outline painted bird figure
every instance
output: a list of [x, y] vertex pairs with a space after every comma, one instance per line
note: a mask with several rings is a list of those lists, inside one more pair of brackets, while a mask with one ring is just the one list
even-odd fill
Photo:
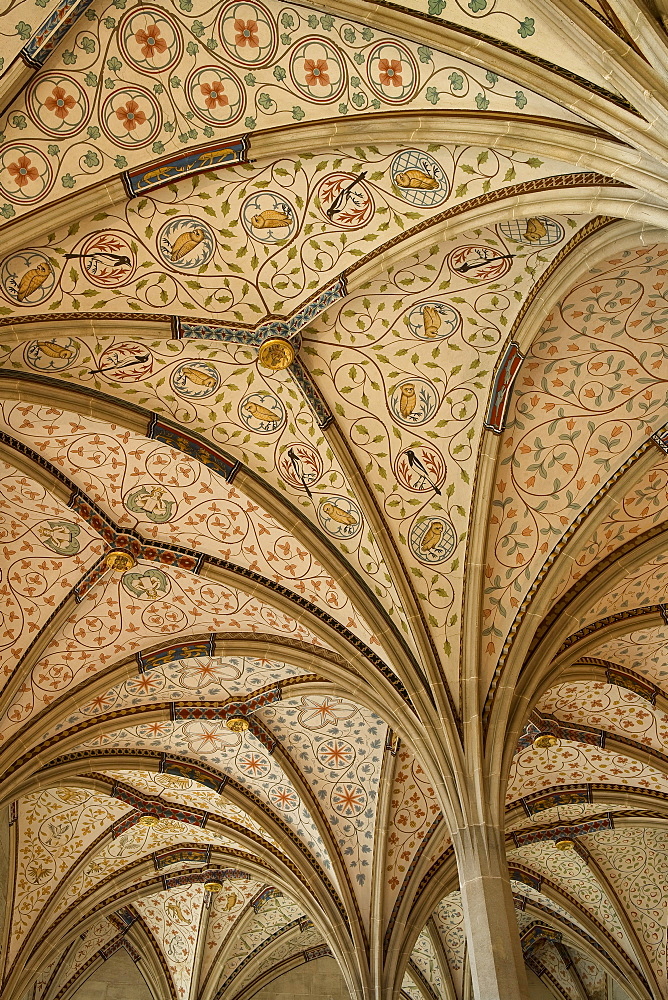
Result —
[[249, 399], [243, 404], [243, 408], [252, 416], [256, 419], [264, 423], [275, 424], [279, 424], [282, 418], [267, 408]]
[[401, 386], [399, 406], [401, 416], [405, 418], [409, 418], [416, 407], [417, 400], [414, 383], [406, 383]]
[[301, 483], [309, 497], [312, 498], [312, 494], [308, 486], [305, 481], [304, 470], [302, 460], [294, 448], [289, 448], [287, 454], [289, 460], [292, 466], [295, 476]]
[[228, 912], [237, 904], [238, 898], [235, 893], [230, 893], [227, 897], [225, 904], [223, 908], [224, 912]]
[[181, 369], [181, 374], [185, 375], [190, 381], [198, 385], [209, 387], [214, 387], [217, 381], [214, 375], [212, 375], [192, 367], [185, 367]]
[[529, 242], [536, 242], [547, 235], [547, 229], [542, 220], [533, 216], [527, 220], [525, 235], [525, 240]]
[[18, 289], [17, 296], [18, 301], [22, 302], [40, 288], [52, 273], [52, 269], [47, 262], [44, 261], [39, 263], [36, 267], [29, 270], [22, 276]]
[[336, 522], [349, 526], [357, 523], [357, 518], [348, 512], [331, 502], [327, 502], [322, 505], [323, 511]]
[[398, 187], [428, 190], [433, 190], [440, 187], [439, 182], [434, 178], [425, 172], [417, 168], [413, 168], [394, 176]]
[[170, 245], [168, 240], [165, 240], [170, 249], [170, 256], [172, 261], [175, 262], [181, 259], [193, 250], [205, 237], [205, 233], [203, 229], [199, 228], [194, 228], [180, 234], [176, 239], [173, 244]]
[[50, 357], [64, 359], [70, 358], [74, 352], [72, 348], [69, 348], [49, 342], [42, 342], [38, 341], [35, 346], [40, 352]]
[[441, 325], [442, 320], [438, 310], [431, 306], [424, 306], [422, 312], [423, 324], [425, 337], [432, 338], [436, 336]]
[[440, 543], [444, 527], [443, 522], [434, 520], [429, 527], [422, 538], [419, 547], [420, 551], [426, 553], [437, 547]]
[[260, 229], [264, 229], [288, 227], [292, 224], [292, 218], [284, 211], [266, 209], [257, 215], [252, 217], [251, 221], [254, 228]]

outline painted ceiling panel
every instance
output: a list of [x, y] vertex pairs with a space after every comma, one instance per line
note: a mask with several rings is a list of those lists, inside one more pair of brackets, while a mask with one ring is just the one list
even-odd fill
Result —
[[668, 628], [659, 625], [659, 627], [634, 630], [625, 635], [601, 643], [594, 651], [595, 655], [636, 671], [661, 686], [665, 685], [665, 679], [668, 675]]
[[128, 812], [128, 805], [105, 795], [70, 786], [55, 788], [33, 793], [20, 800], [18, 814], [20, 843], [12, 909], [11, 941], [7, 956], [8, 961], [15, 960], [18, 949], [46, 904], [85, 850], [89, 849], [105, 832], [112, 822]]
[[[571, 290], [547, 316], [517, 379], [503, 441], [493, 502], [494, 518], [488, 549], [485, 639], [490, 675], [519, 606], [543, 564], [578, 513], [595, 497], [604, 481], [665, 421], [666, 389], [666, 364], [661, 344], [660, 304], [656, 296], [663, 286], [665, 246], [658, 243], [650, 248], [620, 248], [616, 257], [590, 269], [586, 279]], [[656, 310], [656, 328], [649, 320]]]
[[560, 783], [607, 782], [623, 786], [645, 788], [664, 793], [668, 790], [668, 778], [661, 770], [627, 756], [584, 743], [580, 743], [569, 740], [561, 740], [559, 745], [548, 750], [531, 747], [519, 753], [513, 761], [507, 795], [507, 801], [512, 802], [523, 796]]
[[60, 991], [78, 975], [101, 948], [119, 934], [119, 929], [113, 922], [106, 917], [102, 917], [94, 923], [92, 927], [81, 935], [80, 939], [76, 941], [68, 951], [52, 983], [51, 992], [53, 996], [57, 996]]
[[440, 967], [436, 950], [428, 932], [424, 929], [418, 937], [411, 956], [411, 961], [415, 964], [434, 992], [436, 996], [443, 999], [447, 996], [443, 979], [443, 973]]
[[[288, 14], [274, 1], [247, 3], [244, 18], [235, 18], [233, 6], [187, 12], [161, 0], [123, 6], [98, 0], [89, 6], [75, 36], [67, 36], [32, 81], [27, 93], [14, 100], [0, 121], [7, 142], [2, 155], [2, 192], [14, 211], [4, 216], [14, 218], [34, 205], [52, 202], [65, 193], [117, 176], [119, 171], [145, 163], [149, 155], [187, 153], [184, 147], [230, 140], [241, 133], [308, 121], [329, 120], [349, 114], [369, 115], [396, 110], [447, 109], [473, 113], [489, 109], [519, 116], [535, 115], [572, 122], [583, 119], [529, 89], [502, 78], [489, 66], [486, 74], [464, 60], [313, 8], [293, 4]], [[32, 142], [27, 150], [22, 133], [29, 121]], [[252, 25], [246, 37], [234, 24], [241, 20]], [[19, 156], [30, 160], [22, 175]]]
[[464, 915], [461, 898], [461, 892], [457, 890], [446, 897], [439, 903], [434, 912], [434, 924], [440, 936], [452, 979], [459, 999], [463, 996], [463, 986], [465, 978], [466, 948], [466, 938], [464, 924]]
[[203, 884], [195, 884], [165, 891], [135, 901], [135, 907], [158, 941], [167, 960], [178, 998], [186, 1000], [190, 997], [191, 984], [205, 893]]
[[263, 889], [263, 883], [250, 877], [246, 879], [226, 879], [222, 884], [224, 889], [213, 896], [207, 920], [205, 941], [201, 964], [202, 986], [210, 975], [217, 977], [217, 965], [223, 949], [230, 946], [236, 933], [241, 915], [245, 913], [251, 900]]

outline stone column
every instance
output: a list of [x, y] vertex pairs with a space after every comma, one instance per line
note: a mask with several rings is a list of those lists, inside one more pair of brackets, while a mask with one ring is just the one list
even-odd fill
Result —
[[464, 913], [474, 1000], [529, 1000], [525, 969], [507, 868], [503, 833], [489, 824], [466, 826], [453, 834], [453, 844], [457, 860]]

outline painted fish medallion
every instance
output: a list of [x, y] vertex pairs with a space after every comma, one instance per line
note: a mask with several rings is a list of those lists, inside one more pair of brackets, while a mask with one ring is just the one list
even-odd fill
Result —
[[40, 251], [28, 249], [7, 257], [0, 266], [0, 282], [6, 297], [11, 301], [24, 307], [33, 307], [46, 301], [53, 291], [56, 283], [56, 274], [48, 257]]
[[292, 82], [300, 94], [308, 100], [318, 103], [328, 103], [336, 101], [344, 90], [347, 80], [342, 54], [330, 43], [316, 36], [310, 36], [299, 41], [289, 56], [289, 73]]
[[239, 417], [249, 430], [262, 434], [270, 434], [282, 429], [286, 419], [286, 414], [282, 403], [276, 396], [267, 392], [258, 392], [246, 396], [239, 405]]
[[375, 206], [372, 194], [362, 179], [353, 174], [334, 171], [323, 178], [316, 191], [321, 212], [328, 221], [342, 228], [354, 230], [365, 226], [372, 220], [375, 210]]
[[542, 216], [537, 216], [524, 219], [514, 219], [498, 224], [496, 228], [502, 236], [516, 243], [525, 245], [527, 247], [545, 247], [552, 246], [562, 241], [565, 235], [564, 227], [556, 220]]
[[368, 800], [366, 791], [357, 783], [339, 783], [332, 789], [330, 798], [332, 807], [335, 813], [345, 818], [354, 818], [360, 815], [366, 807]]
[[122, 578], [122, 584], [125, 590], [132, 596], [145, 601], [154, 601], [166, 595], [171, 589], [170, 581], [162, 571], [153, 567], [142, 572], [126, 572]]
[[49, 161], [41, 151], [30, 145], [22, 142], [0, 147], [0, 193], [8, 200], [16, 204], [30, 204], [39, 200], [48, 193], [54, 183], [54, 175]]
[[112, 93], [103, 104], [100, 113], [100, 119], [103, 130], [110, 140], [124, 148], [141, 148], [153, 141], [159, 133], [162, 123], [162, 115], [159, 105], [151, 92], [141, 87], [135, 85], [124, 87]]
[[278, 810], [282, 812], [290, 812], [295, 810], [299, 804], [299, 799], [296, 793], [290, 786], [282, 784], [276, 784], [268, 792], [270, 803]]
[[409, 49], [398, 42], [387, 40], [377, 44], [368, 55], [367, 68], [369, 83], [376, 96], [387, 102], [395, 104], [407, 103], [414, 97], [419, 85], [419, 69]]
[[183, 40], [178, 26], [161, 8], [146, 4], [129, 12], [118, 26], [119, 47], [126, 60], [142, 72], [151, 73], [160, 73], [168, 71], [177, 64], [183, 54]]
[[275, 53], [278, 42], [278, 32], [272, 16], [266, 8], [255, 0], [255, 2], [233, 2], [224, 6], [219, 17], [218, 28], [220, 40], [229, 57], [234, 61], [246, 67], [262, 67], [271, 61]]
[[43, 545], [60, 555], [67, 556], [76, 554], [80, 548], [80, 543], [78, 539], [81, 530], [80, 526], [73, 522], [62, 520], [50, 520], [42, 524], [36, 531]]
[[430, 340], [445, 339], [453, 335], [460, 327], [462, 322], [460, 313], [451, 305], [435, 300], [428, 300], [416, 304], [407, 315], [406, 322], [412, 334], [417, 338], [423, 340]]
[[187, 271], [198, 270], [210, 261], [216, 249], [216, 241], [213, 231], [209, 225], [196, 217], [188, 216], [178, 216], [171, 219], [160, 228], [156, 237], [156, 244], [158, 252], [163, 261], [171, 268]]
[[341, 770], [352, 766], [356, 757], [356, 752], [353, 746], [347, 741], [337, 738], [323, 740], [318, 747], [316, 754], [318, 760], [322, 765], [331, 770]]
[[296, 211], [283, 195], [273, 191], [268, 190], [255, 193], [246, 198], [241, 207], [240, 214], [242, 224], [249, 236], [262, 243], [272, 244], [290, 239], [296, 230], [297, 224], [297, 218]]
[[70, 137], [79, 132], [87, 122], [89, 115], [89, 104], [88, 97], [75, 78], [63, 73], [47, 73], [36, 78], [28, 88], [27, 97], [27, 107], [32, 118], [46, 134], [55, 137]]
[[175, 393], [183, 397], [191, 399], [202, 399], [212, 395], [220, 388], [221, 380], [219, 372], [211, 363], [194, 360], [179, 364], [172, 372], [170, 376], [170, 384]]
[[512, 254], [508, 253], [503, 246], [495, 247], [484, 245], [463, 245], [453, 250], [446, 259], [451, 271], [466, 278], [470, 282], [474, 281], [479, 283], [499, 279], [509, 271], [512, 264]]
[[428, 565], [436, 565], [448, 559], [455, 549], [457, 541], [454, 529], [450, 521], [445, 517], [418, 516], [410, 528], [408, 541], [412, 552], [421, 563]]
[[450, 183], [442, 167], [434, 157], [423, 151], [416, 149], [404, 149], [393, 158], [390, 168], [390, 174], [394, 187], [405, 201], [423, 208], [431, 208], [441, 205], [448, 197], [450, 190]]
[[104, 231], [90, 235], [81, 248], [79, 258], [82, 270], [93, 285], [103, 288], [120, 287], [132, 279], [136, 266], [136, 256], [124, 234], [111, 231]]
[[404, 449], [397, 457], [395, 464], [395, 474], [398, 484], [413, 492], [439, 492], [446, 478], [446, 464], [443, 457], [437, 449], [429, 445], [417, 445]]
[[194, 68], [188, 77], [185, 86], [185, 95], [191, 110], [205, 123], [218, 126], [234, 124], [244, 113], [246, 102], [244, 87], [235, 74], [219, 65], [209, 65]]
[[129, 341], [122, 341], [112, 345], [104, 350], [100, 356], [96, 367], [93, 371], [97, 374], [101, 374], [114, 381], [123, 382], [131, 382], [140, 380], [151, 374], [153, 363], [153, 356], [145, 344]]
[[418, 377], [403, 380], [395, 385], [391, 390], [388, 396], [389, 409], [397, 422], [410, 426], [418, 426], [429, 421], [438, 408], [439, 398], [435, 386], [428, 380]]
[[38, 371], [63, 371], [75, 363], [79, 355], [80, 347], [78, 342], [70, 338], [59, 339], [53, 338], [39, 341], [33, 341], [26, 345], [24, 352], [24, 357], [28, 366]]
[[124, 504], [127, 510], [135, 514], [141, 515], [156, 523], [164, 523], [171, 520], [177, 505], [176, 499], [164, 486], [156, 484], [146, 484], [134, 488], [124, 497]]
[[318, 518], [325, 531], [333, 537], [343, 539], [350, 539], [359, 533], [362, 527], [362, 514], [356, 503], [349, 498], [341, 495], [330, 495], [325, 497], [320, 501], [317, 511]]

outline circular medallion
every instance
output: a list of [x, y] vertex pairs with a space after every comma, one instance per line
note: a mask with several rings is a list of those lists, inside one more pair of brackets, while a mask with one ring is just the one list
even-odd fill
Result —
[[105, 557], [105, 566], [115, 572], [125, 572], [133, 567], [136, 563], [135, 559], [129, 553], [121, 551], [112, 551]]
[[252, 778], [264, 778], [271, 770], [271, 764], [268, 758], [263, 754], [257, 751], [250, 751], [239, 754], [236, 759], [236, 764], [241, 772]]
[[555, 220], [548, 217], [537, 216], [526, 219], [511, 220], [497, 225], [498, 232], [506, 238], [516, 243], [528, 246], [545, 247], [555, 245], [563, 240], [565, 233], [563, 226]]
[[15, 303], [28, 307], [39, 305], [47, 300], [53, 291], [56, 283], [56, 274], [48, 257], [40, 251], [27, 249], [12, 255], [4, 260], [0, 266], [0, 282], [6, 297]]
[[152, 567], [141, 572], [126, 572], [122, 578], [123, 587], [130, 595], [144, 601], [154, 601], [167, 595], [171, 588], [169, 580], [161, 570]]
[[445, 480], [446, 474], [446, 463], [438, 450], [428, 445], [416, 445], [401, 451], [395, 462], [395, 474], [398, 484], [413, 492], [434, 492], [440, 495], [440, 488]]
[[42, 544], [56, 553], [64, 556], [76, 554], [80, 548], [80, 543], [78, 539], [81, 530], [80, 526], [73, 522], [62, 520], [50, 520], [40, 525], [36, 532], [40, 538]]
[[450, 183], [443, 169], [433, 156], [417, 149], [404, 149], [393, 158], [390, 168], [390, 173], [394, 186], [404, 200], [419, 207], [432, 208], [441, 204], [447, 199], [450, 189]]
[[197, 270], [205, 265], [211, 260], [216, 248], [216, 240], [212, 229], [204, 222], [194, 217], [186, 216], [178, 216], [171, 219], [162, 226], [157, 235], [156, 242], [159, 255], [168, 266], [188, 271]]
[[307, 490], [318, 482], [322, 476], [323, 468], [322, 461], [317, 450], [307, 443], [292, 443], [281, 453], [278, 463], [279, 471], [283, 480], [293, 486]]
[[271, 434], [281, 429], [287, 419], [283, 405], [278, 398], [269, 393], [263, 392], [258, 392], [245, 397], [239, 406], [239, 415], [243, 423], [249, 430], [262, 434]]
[[340, 783], [333, 788], [330, 797], [333, 810], [339, 815], [345, 818], [353, 818], [358, 816], [363, 812], [367, 805], [367, 795], [364, 789], [359, 784], [353, 783]]
[[445, 339], [453, 335], [459, 328], [461, 324], [461, 317], [458, 311], [451, 305], [437, 301], [425, 301], [414, 306], [407, 315], [407, 323], [413, 335], [417, 338], [423, 340], [430, 340]]
[[410, 426], [417, 426], [425, 423], [432, 418], [439, 405], [439, 399], [435, 387], [425, 379], [417, 377], [404, 380], [396, 384], [392, 389], [388, 397], [389, 407], [392, 414], [398, 422]]
[[149, 74], [166, 72], [175, 66], [181, 57], [183, 49], [182, 37], [178, 26], [161, 8], [143, 4], [131, 11], [120, 23], [117, 30], [120, 49], [127, 61], [141, 71]]
[[24, 358], [28, 366], [38, 371], [62, 371], [74, 364], [78, 357], [80, 349], [79, 343], [71, 338], [55, 339], [32, 341], [24, 348]]
[[240, 212], [241, 221], [247, 233], [254, 239], [263, 243], [272, 244], [290, 239], [296, 230], [297, 224], [296, 212], [283, 196], [275, 192], [269, 191], [263, 191], [251, 195], [243, 202]]
[[296, 793], [290, 786], [282, 784], [276, 784], [268, 791], [269, 799], [272, 805], [281, 812], [290, 812], [295, 810], [299, 804], [299, 799]]
[[333, 537], [343, 539], [349, 539], [360, 533], [362, 526], [362, 515], [356, 503], [347, 497], [339, 495], [325, 496], [320, 502], [317, 511], [318, 518], [324, 530]]
[[27, 93], [27, 106], [32, 118], [47, 135], [63, 138], [73, 136], [83, 128], [89, 118], [89, 102], [86, 94], [75, 78], [63, 73], [52, 72], [37, 77], [30, 86]]
[[51, 188], [54, 178], [50, 163], [42, 153], [36, 148], [24, 143], [15, 143], [10, 145], [0, 147], [0, 192], [6, 199], [17, 204], [29, 204], [40, 200]]
[[130, 341], [121, 341], [105, 349], [100, 356], [97, 367], [90, 372], [102, 374], [106, 377], [119, 382], [131, 382], [140, 380], [151, 374], [153, 363], [153, 356], [144, 344]]
[[321, 212], [327, 220], [345, 229], [358, 229], [367, 225], [374, 216], [375, 206], [371, 192], [364, 183], [363, 174], [359, 175], [338, 172], [334, 172], [323, 178], [316, 191], [316, 195], [319, 200]]
[[416, 519], [409, 532], [409, 545], [413, 553], [420, 562], [429, 565], [436, 565], [449, 558], [456, 546], [456, 537], [454, 529], [450, 521], [444, 517], [422, 517]]
[[273, 17], [263, 5], [254, 0], [254, 2], [233, 2], [224, 6], [219, 17], [218, 28], [220, 39], [225, 50], [232, 60], [244, 66], [261, 67], [270, 62], [277, 48], [278, 34]]
[[294, 360], [295, 356], [295, 350], [292, 344], [288, 341], [282, 338], [273, 338], [264, 342], [259, 348], [258, 357], [259, 362], [262, 366], [274, 371], [279, 371], [287, 369]]
[[336, 738], [325, 740], [319, 744], [316, 755], [319, 762], [324, 766], [332, 770], [341, 770], [352, 766], [356, 757], [356, 752], [353, 746], [349, 742]]
[[234, 716], [226, 719], [226, 726], [231, 732], [238, 733], [246, 732], [251, 727], [248, 719], [242, 716]]
[[154, 523], [164, 523], [172, 520], [177, 504], [173, 495], [162, 485], [154, 484], [146, 484], [134, 488], [124, 497], [124, 505], [128, 511], [147, 518]]
[[409, 49], [400, 43], [388, 40], [378, 43], [369, 54], [367, 62], [368, 79], [372, 90], [384, 101], [397, 104], [409, 102], [414, 96], [419, 85], [419, 69]]
[[136, 266], [136, 256], [125, 236], [114, 232], [99, 232], [90, 236], [82, 246], [79, 258], [83, 272], [91, 283], [102, 288], [120, 287], [132, 279]]
[[342, 57], [332, 44], [316, 36], [312, 36], [300, 40], [291, 53], [289, 59], [289, 70], [291, 81], [304, 98], [317, 103], [327, 103], [336, 101], [343, 91], [346, 84], [346, 74]]
[[508, 272], [512, 264], [512, 255], [504, 252], [502, 247], [496, 248], [483, 245], [464, 245], [457, 248], [449, 253], [446, 260], [452, 272], [464, 276], [470, 281], [486, 281], [497, 280]]
[[160, 108], [156, 100], [150, 91], [135, 85], [124, 87], [112, 93], [105, 101], [100, 112], [100, 122], [108, 138], [124, 148], [140, 148], [146, 146], [155, 139], [161, 127], [162, 119]]
[[179, 364], [172, 372], [170, 378], [170, 384], [174, 392], [183, 397], [190, 399], [202, 399], [213, 395], [218, 389], [221, 383], [221, 378], [218, 370], [211, 363], [196, 360]]
[[233, 124], [243, 115], [245, 108], [245, 93], [243, 85], [232, 72], [220, 66], [198, 66], [190, 73], [185, 86], [185, 92], [189, 105], [197, 116], [207, 124], [220, 126]]

